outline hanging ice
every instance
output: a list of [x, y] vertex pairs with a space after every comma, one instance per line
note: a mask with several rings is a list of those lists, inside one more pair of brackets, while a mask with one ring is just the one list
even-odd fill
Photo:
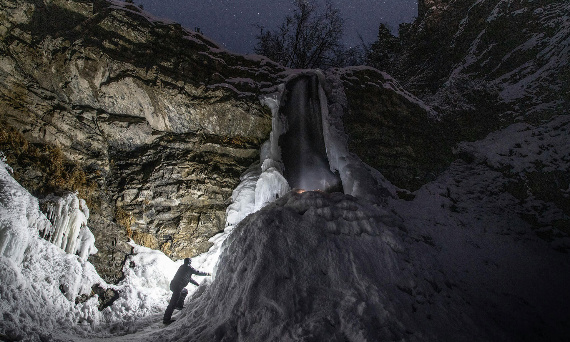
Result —
[[342, 190], [340, 177], [331, 171], [327, 155], [323, 131], [319, 77], [316, 73], [297, 77], [287, 83], [284, 99], [281, 104], [280, 113], [286, 118], [287, 130], [279, 139], [279, 145], [282, 150], [282, 158], [284, 166], [284, 175], [291, 187], [307, 190]]
[[95, 254], [97, 250], [94, 245], [95, 239], [93, 235], [87, 227], [87, 221], [89, 217], [89, 210], [84, 199], [79, 199], [75, 193], [70, 193], [63, 197], [49, 196], [45, 200], [48, 204], [47, 209], [48, 213], [48, 217], [53, 224], [52, 229], [44, 233], [45, 237], [51, 242], [65, 251], [70, 254], [77, 254], [85, 261], [90, 254]]

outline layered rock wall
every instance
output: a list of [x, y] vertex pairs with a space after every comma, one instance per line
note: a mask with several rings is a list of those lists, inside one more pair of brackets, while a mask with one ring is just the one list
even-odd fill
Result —
[[[158, 20], [131, 4], [102, 1], [45, 1], [1, 0], [0, 5], [0, 118], [2, 126], [3, 148], [18, 180], [40, 197], [50, 191], [77, 191], [88, 200], [92, 215], [90, 221], [99, 251], [93, 260], [102, 275], [111, 281], [119, 279], [122, 264], [130, 249], [126, 242], [131, 237], [138, 243], [162, 250], [173, 258], [188, 257], [204, 251], [209, 247], [208, 238], [223, 229], [227, 204], [243, 170], [256, 160], [259, 146], [267, 137], [271, 128], [271, 112], [259, 103], [258, 96], [276, 83], [281, 67], [263, 58], [251, 58], [226, 52], [199, 34], [185, 30], [178, 25]], [[53, 150], [62, 155], [62, 181], [49, 188], [44, 185], [50, 177]], [[67, 169], [79, 169], [85, 180], [70, 184]], [[28, 162], [29, 146], [35, 146], [38, 154], [35, 167]], [[27, 149], [17, 149], [13, 143], [15, 134], [21, 143]]]

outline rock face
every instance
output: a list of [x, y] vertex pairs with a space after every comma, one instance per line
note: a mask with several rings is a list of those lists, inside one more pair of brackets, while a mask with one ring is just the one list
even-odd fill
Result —
[[[122, 262], [131, 249], [126, 244], [127, 238], [133, 238], [137, 243], [160, 249], [173, 258], [181, 258], [205, 251], [209, 247], [208, 238], [223, 228], [227, 203], [242, 171], [256, 160], [260, 144], [266, 139], [271, 128], [271, 112], [261, 105], [257, 96], [276, 83], [276, 75], [284, 69], [268, 60], [250, 58], [225, 52], [199, 34], [185, 30], [176, 24], [161, 22], [134, 6], [120, 2], [95, 1], [44, 1], [2, 0], [0, 6], [0, 118], [2, 124], [2, 147], [19, 181], [40, 197], [50, 191], [77, 191], [88, 200], [91, 211], [90, 225], [96, 237], [99, 254], [92, 260], [106, 280], [115, 281], [120, 278]], [[52, 156], [57, 154], [61, 169], [59, 182], [46, 189], [46, 179], [53, 178]], [[29, 162], [31, 149], [38, 155], [34, 163]], [[73, 169], [81, 180], [73, 183]]]
[[[390, 61], [380, 60], [405, 89], [416, 95], [439, 115], [432, 116], [419, 106], [404, 106], [406, 99], [390, 94], [386, 85], [392, 83], [378, 76], [378, 72], [359, 70], [340, 77], [346, 86], [347, 108], [344, 123], [351, 139], [352, 149], [365, 161], [380, 171], [394, 184], [407, 190], [416, 190], [435, 178], [455, 160], [460, 159], [472, 168], [488, 168], [504, 177], [500, 189], [519, 200], [518, 214], [546, 241], [568, 236], [570, 208], [568, 190], [570, 169], [567, 155], [567, 117], [570, 106], [570, 49], [570, 4], [566, 1], [513, 1], [507, 0], [461, 1], [419, 0], [419, 17], [414, 23], [402, 26], [396, 53], [385, 53], [381, 57], [392, 56]], [[391, 40], [376, 45], [390, 46]], [[414, 197], [404, 194], [409, 201]]]
[[[363, 161], [381, 172], [393, 184], [403, 189], [414, 190], [431, 180], [448, 165], [452, 157], [451, 148], [452, 139], [446, 134], [444, 126], [434, 111], [419, 99], [408, 92], [391, 76], [372, 68], [357, 67], [331, 71], [328, 76], [329, 84], [341, 83], [336, 87], [344, 90], [343, 98], [336, 101], [344, 108], [343, 122], [349, 141], [350, 151], [357, 154]], [[329, 101], [339, 98], [333, 94], [329, 94]]]
[[[547, 241], [556, 236], [567, 236], [570, 226], [567, 218], [570, 213], [568, 198], [569, 172], [568, 159], [562, 151], [567, 151], [568, 140], [560, 137], [567, 135], [567, 117], [570, 106], [570, 3], [566, 1], [527, 1], [501, 0], [465, 1], [423, 0], [418, 2], [419, 15], [417, 20], [400, 32], [401, 51], [396, 54], [388, 71], [396, 77], [406, 89], [412, 92], [440, 114], [441, 122], [429, 125], [419, 123], [422, 134], [413, 134], [418, 139], [415, 144], [433, 144], [432, 136], [441, 143], [432, 147], [434, 162], [444, 154], [443, 161], [460, 158], [474, 167], [488, 167], [504, 176], [503, 190], [520, 200], [520, 215]], [[367, 115], [378, 115], [377, 105], [367, 110]], [[537, 200], [542, 202], [540, 209], [528, 209]], [[472, 145], [463, 141], [476, 141]], [[496, 162], [502, 158], [509, 162]], [[376, 168], [383, 170], [381, 162]], [[412, 162], [419, 161], [416, 155]]]
[[[471, 2], [452, 0], [423, 0], [418, 2], [419, 18], [403, 32], [403, 50], [396, 58], [393, 72], [407, 89], [438, 109], [460, 117], [478, 112], [478, 118], [487, 121], [478, 124], [483, 131], [522, 118], [534, 122], [560, 114], [567, 114], [570, 102], [570, 86], [567, 81], [570, 76], [569, 50], [570, 42], [570, 2], [559, 0], [540, 1], [490, 0]], [[491, 112], [484, 118], [481, 112]]]

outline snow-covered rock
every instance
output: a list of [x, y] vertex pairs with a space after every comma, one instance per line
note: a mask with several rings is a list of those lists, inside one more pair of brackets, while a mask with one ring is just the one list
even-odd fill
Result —
[[482, 117], [480, 110], [491, 111], [485, 119], [498, 121], [516, 119], [531, 120], [559, 114], [567, 114], [570, 100], [567, 78], [570, 64], [570, 4], [566, 0], [544, 1], [522, 0], [449, 1], [435, 0], [420, 0], [419, 4], [420, 16], [403, 34], [405, 38], [403, 50], [394, 61], [395, 72], [407, 88], [443, 112], [457, 114], [466, 111]]

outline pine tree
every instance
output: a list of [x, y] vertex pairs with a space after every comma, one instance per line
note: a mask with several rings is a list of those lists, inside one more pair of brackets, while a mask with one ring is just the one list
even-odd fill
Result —
[[390, 70], [393, 62], [397, 53], [401, 52], [401, 43], [399, 38], [393, 35], [385, 24], [381, 23], [379, 27], [377, 40], [371, 45], [367, 55], [367, 63], [372, 66], [380, 70]]

